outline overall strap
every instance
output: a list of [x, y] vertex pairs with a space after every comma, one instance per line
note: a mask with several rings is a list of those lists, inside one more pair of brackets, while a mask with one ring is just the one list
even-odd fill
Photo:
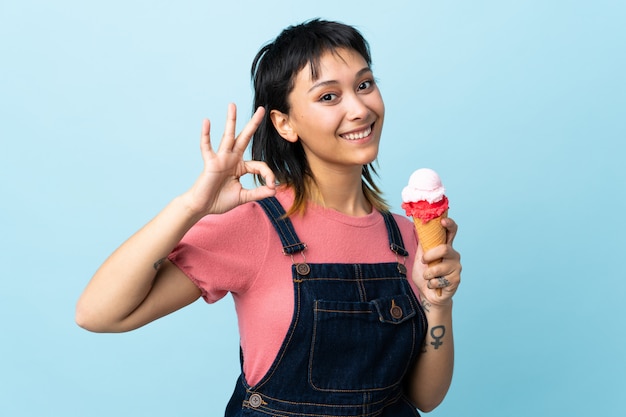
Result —
[[396, 222], [391, 213], [387, 211], [382, 211], [381, 213], [384, 219], [387, 228], [390, 246], [391, 250], [395, 253], [400, 256], [408, 256], [408, 253], [404, 247], [403, 240], [400, 231]]
[[289, 218], [285, 216], [286, 212], [282, 206], [275, 197], [269, 197], [258, 201], [258, 202], [269, 218], [277, 231], [281, 240], [283, 247], [283, 253], [291, 255], [303, 251], [306, 247], [306, 245], [300, 241]]

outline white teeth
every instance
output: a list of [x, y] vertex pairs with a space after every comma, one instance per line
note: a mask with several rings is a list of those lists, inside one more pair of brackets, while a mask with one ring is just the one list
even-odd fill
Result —
[[351, 133], [343, 135], [342, 136], [343, 138], [349, 140], [356, 140], [361, 139], [370, 135], [371, 131], [371, 127], [369, 127], [365, 130], [360, 132], [355, 133]]

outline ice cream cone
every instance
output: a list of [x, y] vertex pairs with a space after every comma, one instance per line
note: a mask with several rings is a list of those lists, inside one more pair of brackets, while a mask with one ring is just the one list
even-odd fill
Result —
[[[441, 224], [441, 219], [447, 217], [447, 209], [442, 215], [424, 223], [421, 219], [414, 217], [413, 220], [418, 236], [420, 242], [424, 251], [425, 252], [441, 244], [445, 244], [447, 235], [447, 231]], [[441, 260], [430, 262], [428, 266], [441, 262]]]
[[[431, 249], [441, 244], [445, 244], [447, 236], [447, 231], [441, 224], [441, 219], [447, 217], [447, 209], [442, 215], [424, 223], [421, 219], [414, 217], [413, 220], [418, 236], [419, 241], [424, 251]], [[441, 262], [441, 258], [428, 263], [429, 267], [437, 264]], [[442, 296], [442, 288], [437, 288], [436, 291], [437, 295]]]

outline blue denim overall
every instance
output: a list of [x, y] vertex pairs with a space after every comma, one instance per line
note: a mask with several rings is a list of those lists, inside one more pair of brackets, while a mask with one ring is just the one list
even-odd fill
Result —
[[[246, 416], [316, 416], [376, 416], [391, 417], [420, 416], [403, 393], [403, 382], [418, 356], [426, 328], [426, 318], [406, 278], [406, 270], [403, 261], [407, 254], [397, 224], [390, 213], [382, 213], [388, 232], [390, 248], [398, 256], [399, 262], [372, 264], [321, 264], [293, 263], [292, 270], [294, 290], [294, 313], [290, 327], [274, 362], [262, 380], [254, 386], [248, 386], [242, 372], [225, 413], [225, 417]], [[280, 236], [285, 255], [292, 255], [305, 250], [306, 245], [299, 240], [292, 224], [278, 201], [273, 197], [259, 202], [269, 217]]]

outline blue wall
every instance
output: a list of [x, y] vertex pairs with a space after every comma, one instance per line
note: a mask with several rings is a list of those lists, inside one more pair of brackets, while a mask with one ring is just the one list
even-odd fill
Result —
[[236, 102], [243, 115], [252, 107], [248, 65], [259, 47], [288, 25], [318, 16], [357, 25], [371, 42], [375, 72], [386, 103], [387, 113], [379, 164], [380, 182], [395, 210], [400, 212], [400, 192], [413, 169], [430, 166], [442, 175], [460, 231], [455, 244], [463, 257], [463, 283], [455, 299], [457, 364], [450, 394], [432, 416], [623, 416], [626, 381], [625, 283], [624, 274], [626, 179], [621, 143], [626, 139], [626, 53], [626, 3], [619, 1], [391, 1], [377, 2], [323, 0], [301, 4], [290, 0], [236, 2], [182, 1], [111, 1], [103, 2], [22, 0], [0, 4], [0, 231], [0, 325], [0, 416], [221, 416], [238, 372], [238, 337], [231, 299], [207, 307], [202, 301], [133, 333], [101, 336], [81, 330], [73, 322], [74, 302], [97, 267], [117, 245], [157, 213], [170, 199], [189, 188], [202, 166], [197, 144], [202, 117], [212, 118], [214, 135], [220, 137], [228, 101]]

